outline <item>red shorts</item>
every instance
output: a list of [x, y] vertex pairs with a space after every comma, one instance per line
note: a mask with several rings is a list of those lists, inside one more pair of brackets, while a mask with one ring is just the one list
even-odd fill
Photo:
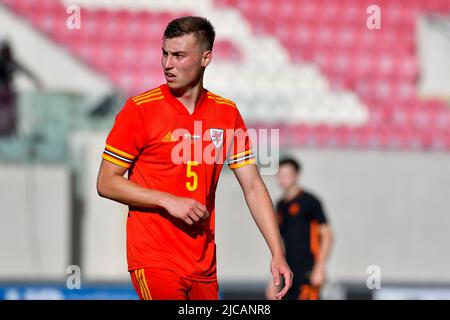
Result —
[[218, 285], [217, 281], [211, 282], [204, 282], [188, 280], [180, 276], [171, 270], [167, 269], [149, 268], [144, 268], [130, 271], [131, 279], [134, 287], [141, 300], [218, 300]]

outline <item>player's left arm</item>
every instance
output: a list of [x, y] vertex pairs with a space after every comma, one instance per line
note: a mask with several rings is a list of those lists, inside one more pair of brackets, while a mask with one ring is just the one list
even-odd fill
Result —
[[319, 247], [318, 254], [315, 261], [311, 276], [311, 284], [316, 286], [320, 286], [324, 284], [326, 275], [326, 262], [330, 254], [332, 248], [333, 242], [333, 234], [331, 228], [328, 223], [324, 223], [319, 225], [319, 229], [320, 243]]
[[272, 255], [271, 270], [274, 280], [274, 284], [277, 286], [281, 285], [280, 276], [283, 276], [285, 283], [284, 288], [276, 295], [277, 299], [282, 299], [292, 285], [293, 274], [286, 261], [281, 238], [275, 212], [272, 203], [270, 196], [255, 164], [250, 164], [234, 169], [233, 171], [243, 191], [245, 199], [253, 218], [267, 243]]

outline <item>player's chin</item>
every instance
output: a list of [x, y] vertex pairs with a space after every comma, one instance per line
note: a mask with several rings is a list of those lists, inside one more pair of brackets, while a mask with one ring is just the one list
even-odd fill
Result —
[[166, 79], [168, 87], [172, 89], [178, 89], [182, 87], [182, 86], [179, 82], [174, 79]]
[[174, 88], [174, 84], [173, 81], [170, 81], [166, 79], [166, 82], [169, 88]]

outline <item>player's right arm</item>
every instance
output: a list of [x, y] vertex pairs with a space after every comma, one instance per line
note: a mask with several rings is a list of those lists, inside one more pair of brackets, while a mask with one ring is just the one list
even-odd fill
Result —
[[168, 193], [142, 187], [124, 177], [124, 175], [145, 146], [148, 140], [148, 125], [145, 121], [144, 109], [139, 107], [133, 99], [128, 99], [121, 111], [117, 115], [114, 124], [106, 140], [106, 144], [97, 180], [97, 189], [100, 196], [131, 206], [144, 208], [153, 207], [162, 207], [171, 215], [184, 221], [190, 225], [200, 220], [208, 218], [208, 213], [205, 206], [204, 206], [193, 199], [178, 197]]
[[[280, 291], [281, 290], [279, 287], [275, 286], [274, 281], [270, 280], [267, 285], [265, 291], [265, 296], [267, 300], [275, 300], [277, 299], [277, 295]], [[283, 228], [281, 224], [280, 226], [280, 234], [282, 238], [282, 242], [283, 252], [286, 253], [285, 245], [283, 237], [283, 231], [282, 233]], [[276, 209], [277, 215], [281, 214], [279, 208], [279, 201], [276, 205]], [[280, 221], [278, 217], [277, 217], [279, 222]]]
[[207, 219], [209, 214], [205, 206], [193, 199], [174, 196], [172, 194], [142, 187], [124, 177], [124, 175], [128, 169], [103, 159], [100, 166], [97, 181], [97, 191], [100, 196], [106, 198], [131, 206], [142, 207], [162, 207], [171, 215], [182, 220], [190, 225], [203, 219]]

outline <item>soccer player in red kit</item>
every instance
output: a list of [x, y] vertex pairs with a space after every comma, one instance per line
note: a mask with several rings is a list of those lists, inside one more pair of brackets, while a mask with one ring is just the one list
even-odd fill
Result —
[[[249, 137], [243, 120], [234, 103], [203, 88], [203, 75], [212, 58], [212, 50], [215, 34], [214, 29], [208, 20], [201, 17], [183, 17], [170, 21], [164, 33], [162, 51], [162, 65], [167, 83], [129, 99], [117, 116], [113, 127], [107, 138], [97, 182], [97, 189], [101, 196], [129, 205], [127, 224], [127, 253], [128, 267], [134, 287], [141, 299], [218, 299], [218, 285], [216, 273], [215, 218], [215, 190], [224, 161], [232, 169], [241, 186], [250, 210], [272, 253], [271, 269], [275, 285], [280, 285], [282, 276], [286, 283], [276, 298], [281, 299], [290, 287], [293, 275], [285, 259], [275, 214], [270, 197], [257, 169]], [[128, 170], [128, 179], [123, 177]]]

